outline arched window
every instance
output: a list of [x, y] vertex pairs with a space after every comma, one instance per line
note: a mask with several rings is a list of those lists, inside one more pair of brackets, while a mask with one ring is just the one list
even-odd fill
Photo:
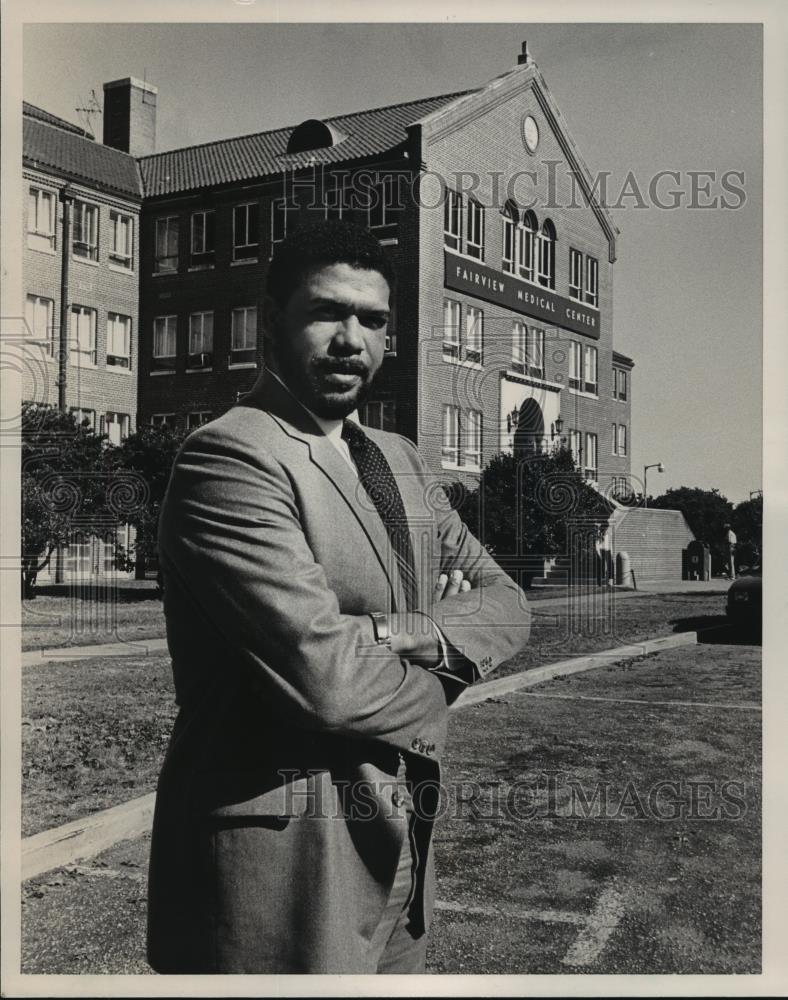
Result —
[[555, 288], [555, 251], [556, 233], [555, 228], [550, 220], [546, 219], [543, 224], [539, 236], [538, 269], [538, 282], [547, 288]]
[[535, 281], [535, 249], [538, 230], [538, 224], [535, 214], [530, 210], [525, 213], [522, 222], [518, 228], [517, 249], [517, 265], [519, 275], [529, 281]]
[[515, 203], [509, 199], [505, 205], [502, 215], [502, 270], [507, 273], [515, 273], [515, 235], [517, 226], [519, 222], [519, 212]]

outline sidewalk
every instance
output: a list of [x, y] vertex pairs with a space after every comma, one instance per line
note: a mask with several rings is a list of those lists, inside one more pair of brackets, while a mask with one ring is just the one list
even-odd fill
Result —
[[[726, 578], [715, 578], [709, 581], [679, 581], [673, 582], [647, 581], [638, 584], [638, 590], [616, 588], [588, 590], [579, 587], [575, 592], [564, 592], [557, 596], [541, 598], [541, 594], [547, 592], [552, 588], [538, 588], [539, 596], [533, 596], [530, 603], [537, 609], [553, 607], [564, 607], [570, 601], [599, 601], [607, 599], [618, 601], [646, 595], [725, 593], [732, 582]], [[162, 637], [128, 642], [108, 643], [80, 646], [60, 647], [23, 651], [21, 658], [22, 667], [69, 660], [79, 660], [95, 657], [111, 657], [139, 655], [159, 655], [167, 652], [166, 639]]]

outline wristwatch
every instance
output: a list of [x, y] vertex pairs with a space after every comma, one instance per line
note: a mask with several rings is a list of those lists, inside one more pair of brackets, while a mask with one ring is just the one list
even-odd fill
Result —
[[375, 640], [376, 644], [391, 649], [391, 635], [388, 617], [385, 613], [375, 612], [368, 614], [372, 621]]

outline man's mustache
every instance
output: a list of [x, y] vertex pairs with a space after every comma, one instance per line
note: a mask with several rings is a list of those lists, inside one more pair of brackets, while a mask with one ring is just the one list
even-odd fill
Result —
[[314, 362], [315, 367], [326, 373], [343, 374], [354, 374], [366, 378], [369, 372], [368, 367], [360, 359], [354, 358], [348, 358], [344, 359], [336, 358], [326, 358], [324, 359], [316, 359]]

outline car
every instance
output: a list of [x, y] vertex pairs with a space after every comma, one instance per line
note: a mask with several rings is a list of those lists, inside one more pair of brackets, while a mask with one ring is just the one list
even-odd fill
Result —
[[727, 603], [726, 607], [727, 617], [730, 623], [735, 626], [752, 630], [760, 630], [762, 621], [762, 582], [761, 567], [757, 566], [748, 569], [732, 583], [727, 592]]

